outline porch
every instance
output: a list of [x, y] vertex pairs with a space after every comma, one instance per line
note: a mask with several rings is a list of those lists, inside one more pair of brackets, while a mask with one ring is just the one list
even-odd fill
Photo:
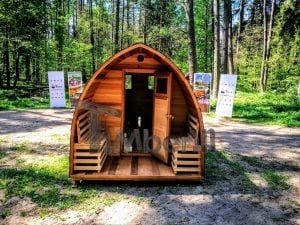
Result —
[[198, 171], [193, 173], [189, 172], [187, 173], [183, 172], [175, 174], [173, 170], [171, 165], [167, 165], [160, 161], [150, 155], [125, 155], [123, 156], [107, 156], [107, 157], [100, 171], [101, 172], [91, 171], [90, 172], [86, 171], [82, 172], [78, 171], [71, 175], [71, 178], [76, 181], [85, 180], [99, 180], [103, 181], [107, 180], [114, 181], [199, 181], [203, 178]]

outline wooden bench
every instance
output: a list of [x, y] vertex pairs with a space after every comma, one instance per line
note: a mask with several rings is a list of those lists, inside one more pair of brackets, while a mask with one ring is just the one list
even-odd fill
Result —
[[187, 172], [200, 173], [201, 163], [201, 155], [200, 153], [201, 149], [201, 145], [199, 145], [199, 130], [200, 126], [196, 118], [192, 114], [188, 114], [186, 130], [186, 134], [182, 135], [171, 135], [170, 139], [170, 143], [172, 148], [172, 162], [171, 162], [174, 173], [176, 174], [179, 172]]
[[[100, 131], [100, 134], [92, 134], [91, 129], [91, 122], [90, 113], [91, 112], [87, 111], [77, 117], [76, 125], [78, 142], [74, 144], [74, 163], [73, 163], [75, 171], [95, 171], [100, 172], [107, 156], [107, 138], [106, 133], [104, 129]], [[93, 140], [98, 140], [95, 144]], [[98, 137], [92, 136], [97, 135]]]

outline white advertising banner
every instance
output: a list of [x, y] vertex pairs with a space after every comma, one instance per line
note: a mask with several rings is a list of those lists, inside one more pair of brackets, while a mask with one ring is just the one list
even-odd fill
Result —
[[50, 97], [50, 107], [53, 108], [64, 107], [66, 106], [65, 93], [64, 79], [64, 75], [63, 71], [49, 71], [48, 74], [48, 78]]
[[237, 75], [222, 74], [221, 76], [219, 88], [217, 104], [216, 109], [216, 115], [219, 116], [228, 117], [232, 117], [233, 105], [236, 87], [237, 79]]

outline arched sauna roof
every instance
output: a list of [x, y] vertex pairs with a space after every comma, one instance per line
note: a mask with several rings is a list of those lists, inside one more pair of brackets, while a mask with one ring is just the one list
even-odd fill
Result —
[[[192, 101], [188, 101], [193, 104], [189, 106], [196, 111], [198, 115], [197, 115], [201, 125], [200, 129], [203, 134], [203, 122], [201, 112], [194, 94], [191, 87], [186, 79], [184, 75], [181, 71], [168, 57], [163, 54], [144, 44], [139, 43], [131, 46], [120, 51], [108, 59], [94, 74], [88, 82], [85, 88], [80, 97], [81, 101], [86, 99], [93, 93], [94, 89], [92, 86], [96, 79], [101, 79], [101, 77], [105, 75], [110, 68], [112, 68], [121, 61], [130, 56], [139, 53], [143, 53], [148, 55], [154, 58], [171, 71], [172, 71], [174, 76], [176, 77], [182, 88], [186, 98], [188, 98]], [[75, 115], [77, 114], [75, 109]]]

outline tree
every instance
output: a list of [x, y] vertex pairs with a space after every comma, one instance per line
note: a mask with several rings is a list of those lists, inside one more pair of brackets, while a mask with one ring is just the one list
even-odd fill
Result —
[[57, 68], [58, 70], [62, 70], [63, 59], [63, 55], [64, 37], [64, 19], [63, 4], [63, 0], [55, 0], [56, 15], [55, 27], [54, 29], [56, 41], [57, 55]]
[[228, 21], [229, 25], [228, 26], [228, 57], [227, 61], [228, 65], [228, 72], [229, 74], [233, 74], [234, 72], [233, 52], [233, 42], [232, 37], [233, 39], [232, 24], [232, 7], [231, 0], [227, 1], [229, 2], [227, 12], [228, 18], [229, 16]]
[[[239, 17], [238, 30], [237, 34], [236, 49], [236, 58], [238, 61], [239, 55], [240, 44], [242, 40], [242, 35], [244, 28], [244, 12], [245, 4], [246, 4], [245, 0], [240, 0]], [[238, 69], [237, 67], [237, 71], [238, 73]]]
[[89, 11], [90, 27], [90, 42], [92, 46], [91, 49], [91, 59], [92, 71], [94, 72], [96, 70], [95, 57], [95, 47], [94, 32], [93, 11], [93, 1], [91, 0], [89, 0]]
[[120, 0], [116, 0], [116, 8], [115, 19], [115, 23], [114, 40], [114, 51], [115, 53], [119, 51], [120, 48], [119, 43], [119, 25], [120, 17], [119, 19], [120, 15]]
[[228, 8], [231, 8], [231, 0], [224, 0], [223, 8], [224, 12], [223, 12], [224, 34], [223, 38], [224, 38], [223, 44], [223, 48], [222, 66], [222, 72], [226, 74], [228, 73], [229, 51], [229, 44], [230, 40], [229, 39], [230, 35], [229, 35], [230, 17], [230, 9]]
[[271, 12], [269, 24], [269, 30], [268, 32], [267, 19], [267, 5], [266, 0], [264, 0], [263, 7], [263, 24], [264, 28], [263, 31], [264, 35], [263, 42], [263, 55], [261, 67], [260, 86], [260, 91], [262, 94], [265, 90], [266, 91], [267, 86], [268, 74], [268, 63], [270, 52], [270, 45], [272, 33], [273, 22], [275, 5], [275, 0], [272, 0]]
[[213, 85], [212, 94], [213, 98], [217, 98], [218, 92], [219, 83], [220, 75], [220, 23], [219, 18], [220, 20], [219, 7], [219, 0], [213, 0], [213, 15], [214, 33], [214, 37], [213, 44], [214, 42], [214, 47], [213, 70]]
[[3, 71], [5, 71], [6, 77], [6, 86], [9, 87], [10, 87], [11, 74], [10, 67], [9, 47], [8, 33], [8, 29], [6, 26], [5, 31], [5, 35], [3, 43]]
[[188, 30], [188, 53], [189, 73], [189, 80], [191, 85], [193, 85], [194, 81], [194, 74], [196, 70], [197, 66], [196, 61], [196, 46], [195, 35], [194, 16], [194, 5], [193, 0], [187, 0], [187, 1], [184, 8], [185, 8], [187, 20], [188, 27], [187, 32]]

